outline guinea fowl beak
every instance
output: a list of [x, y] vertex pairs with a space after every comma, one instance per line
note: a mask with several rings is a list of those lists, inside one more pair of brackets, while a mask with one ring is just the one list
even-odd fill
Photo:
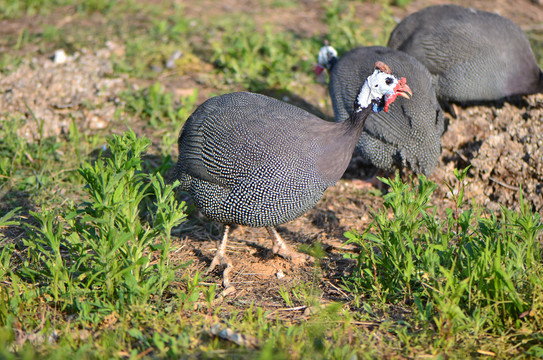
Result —
[[402, 78], [400, 78], [397, 84], [394, 88], [391, 95], [386, 97], [384, 108], [384, 112], [388, 112], [389, 105], [396, 100], [397, 96], [401, 96], [408, 99], [412, 96], [412, 92], [409, 86], [407, 85], [406, 80], [403, 76]]
[[406, 80], [403, 76], [398, 82], [398, 83], [394, 89], [394, 92], [399, 96], [401, 96], [408, 99], [412, 96], [412, 91], [408, 85], [407, 86]]

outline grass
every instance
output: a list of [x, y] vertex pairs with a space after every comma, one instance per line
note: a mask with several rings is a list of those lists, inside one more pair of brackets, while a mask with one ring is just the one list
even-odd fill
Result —
[[[381, 30], [376, 32], [364, 25], [357, 12], [360, 2], [325, 2], [322, 22], [328, 29], [326, 35], [303, 36], [272, 23], [260, 24], [238, 11], [200, 20], [181, 6], [137, 1], [0, 1], [3, 19], [37, 21], [39, 29], [25, 25], [0, 40], [5, 51], [0, 61], [0, 68], [4, 75], [18, 67], [23, 58], [46, 54], [59, 46], [74, 51], [84, 47], [101, 48], [108, 40], [121, 44], [122, 50], [112, 55], [113, 75], [138, 85], [120, 94], [116, 121], [135, 126], [135, 131], [90, 132], [74, 119], [64, 134], [44, 138], [42, 121], [27, 108], [23, 114], [0, 114], [0, 358], [189, 358], [306, 359], [402, 358], [543, 357], [543, 301], [540, 215], [521, 200], [518, 211], [504, 208], [496, 214], [463, 199], [467, 170], [457, 170], [448, 191], [456, 207], [440, 214], [431, 200], [437, 185], [425, 178], [381, 180], [389, 186], [382, 209], [373, 209], [371, 227], [348, 231], [345, 236], [357, 249], [349, 255], [355, 269], [340, 276], [334, 286], [346, 296], [334, 302], [325, 292], [325, 266], [317, 266], [306, 280], [297, 279], [266, 294], [281, 306], [274, 308], [247, 296], [221, 302], [218, 296], [222, 289], [195, 270], [183, 257], [183, 235], [190, 231], [191, 211], [175, 194], [176, 183], [165, 182], [179, 129], [201, 99], [216, 93], [239, 90], [288, 92], [311, 98], [317, 85], [309, 74], [324, 36], [341, 52], [358, 45], [383, 45], [393, 23], [392, 6], [406, 4], [405, 0], [383, 5], [375, 20]], [[258, 1], [266, 10], [299, 9], [297, 1]], [[169, 80], [188, 81], [197, 91], [185, 96], [175, 96]], [[18, 135], [18, 129], [33, 122], [38, 130], [33, 142]], [[183, 54], [168, 68], [165, 62], [178, 50]], [[74, 20], [60, 29], [55, 25], [69, 14]], [[317, 245], [312, 250], [320, 258], [325, 251]]]
[[211, 59], [224, 76], [226, 83], [242, 83], [249, 91], [259, 91], [272, 88], [283, 90], [291, 89], [290, 84], [297, 79], [293, 74], [297, 68], [308, 73], [310, 69], [308, 64], [300, 64], [300, 59], [306, 58], [317, 50], [306, 40], [297, 39], [294, 35], [287, 33], [278, 33], [270, 26], [265, 26], [263, 33], [259, 33], [252, 21], [239, 24], [233, 32], [224, 32], [222, 36], [212, 41], [211, 44], [213, 53]]
[[155, 82], [154, 84], [142, 90], [134, 92], [126, 92], [120, 95], [123, 100], [125, 112], [142, 119], [153, 129], [155, 136], [161, 136], [161, 152], [163, 156], [168, 156], [177, 143], [177, 138], [170, 135], [179, 131], [186, 120], [195, 108], [198, 93], [197, 89], [190, 95], [174, 100], [172, 94], [165, 91], [159, 82]]
[[492, 213], [486, 214], [479, 208], [472, 205], [463, 210], [463, 184], [468, 168], [461, 172], [455, 171], [458, 183], [450, 186], [451, 194], [455, 197], [457, 208], [447, 212], [445, 219], [437, 216], [435, 207], [430, 207], [427, 202], [437, 185], [420, 176], [418, 185], [414, 189], [399, 180], [381, 179], [390, 186], [390, 192], [385, 197], [385, 208], [374, 215], [374, 222], [364, 233], [350, 232], [346, 234], [349, 241], [358, 244], [361, 250], [357, 258], [358, 270], [346, 280], [344, 288], [352, 293], [372, 294], [372, 300], [383, 305], [390, 303], [408, 305], [418, 326], [435, 331], [437, 338], [445, 349], [455, 348], [459, 336], [468, 330], [475, 337], [482, 335], [499, 335], [522, 332], [513, 336], [529, 340], [535, 351], [540, 351], [539, 336], [540, 326], [530, 320], [534, 309], [540, 306], [536, 300], [541, 296], [542, 258], [539, 236], [543, 228], [539, 213], [533, 213], [521, 198], [521, 209], [518, 213], [502, 207], [501, 218]]
[[[121, 137], [116, 135], [107, 142], [112, 156], [97, 160], [93, 165], [85, 161], [79, 169], [79, 173], [86, 183], [85, 189], [90, 200], [62, 210], [49, 210], [31, 211], [32, 223], [25, 225], [26, 233], [22, 243], [23, 262], [17, 268], [9, 270], [11, 276], [32, 284], [43, 282], [49, 284], [40, 294], [50, 299], [55, 307], [71, 312], [76, 312], [85, 319], [91, 316], [93, 306], [123, 313], [125, 305], [140, 304], [139, 300], [155, 294], [161, 295], [174, 276], [173, 269], [166, 264], [171, 245], [170, 230], [185, 218], [185, 206], [174, 199], [174, 185], [166, 185], [160, 173], [148, 175], [142, 172], [141, 155], [150, 142], [144, 138], [138, 140], [133, 132], [127, 132]], [[150, 264], [154, 257], [158, 257], [156, 264]], [[13, 254], [5, 253], [7, 261]]]
[[[30, 142], [18, 136], [17, 130], [30, 120], [20, 118], [16, 118], [6, 115], [2, 120], [0, 126], [4, 140], [0, 147], [1, 158], [0, 163], [0, 189], [5, 205], [13, 206], [22, 200], [21, 197], [27, 198], [28, 202], [39, 202], [47, 198], [51, 206], [67, 201], [60, 192], [62, 188], [66, 191], [74, 190], [81, 182], [75, 175], [81, 160], [80, 154], [91, 146], [96, 144], [96, 138], [92, 136], [82, 136], [73, 122], [68, 135], [69, 141], [65, 142], [58, 141], [54, 138], [43, 138], [38, 130], [39, 141]], [[42, 129], [41, 124], [38, 120], [38, 129]], [[85, 141], [79, 143], [80, 139]]]
[[[495, 352], [491, 340], [507, 338], [504, 349], [519, 341], [527, 354], [538, 354], [541, 322], [537, 309], [541, 309], [541, 254], [536, 240], [542, 226], [539, 218], [524, 205], [519, 213], [504, 209], [501, 218], [464, 205], [462, 191], [465, 172], [457, 174], [458, 183], [450, 185], [451, 194], [455, 194], [457, 207], [440, 219], [427, 204], [435, 185], [422, 178], [414, 189], [397, 179], [388, 183], [391, 189], [385, 200], [385, 209], [375, 214], [374, 226], [361, 235], [353, 231], [346, 236], [361, 246], [358, 270], [345, 280], [344, 290], [354, 297], [350, 306], [320, 305], [317, 283], [279, 290], [286, 307], [309, 306], [317, 309], [310, 322], [293, 324], [264, 316], [262, 307], [243, 313], [221, 314], [220, 307], [212, 311], [215, 287], [202, 284], [198, 276], [184, 278], [181, 284], [167, 290], [176, 270], [167, 260], [170, 244], [167, 234], [172, 229], [159, 218], [175, 212], [162, 210], [145, 200], [148, 196], [166, 199], [163, 206], [171, 206], [172, 198], [158, 172], [152, 180], [142, 173], [141, 153], [150, 145], [146, 139], [137, 139], [132, 132], [108, 140], [110, 156], [91, 163], [82, 156], [96, 140], [82, 136], [73, 125], [67, 137], [28, 143], [14, 134], [21, 121], [3, 122], [2, 184], [21, 192], [36, 192], [30, 200], [50, 205], [30, 212], [31, 221], [24, 221], [25, 234], [18, 244], [5, 242], [0, 259], [3, 298], [0, 305], [5, 334], [4, 343], [18, 354], [41, 352], [56, 358], [63, 351], [72, 356], [72, 350], [81, 347], [80, 331], [88, 329], [99, 335], [92, 351], [101, 358], [129, 350], [139, 354], [151, 347], [156, 356], [172, 357], [188, 351], [201, 352], [210, 347], [208, 356], [220, 356], [224, 344], [209, 339], [205, 332], [194, 332], [185, 321], [172, 325], [167, 319], [173, 311], [186, 312], [195, 323], [203, 325], [221, 319], [230, 327], [242, 333], [251, 333], [262, 328], [257, 339], [261, 346], [258, 354], [263, 357], [277, 347], [289, 350], [283, 354], [312, 354], [328, 358], [339, 358], [373, 346], [373, 355], [379, 357], [384, 348], [399, 348], [404, 355], [428, 346], [437, 351], [466, 353], [458, 345], [476, 351], [474, 340]], [[179, 121], [178, 111], [160, 87], [155, 86], [134, 95], [133, 102], [141, 99], [148, 116], [155, 113], [158, 127]], [[63, 212], [51, 208], [57, 186], [67, 188], [68, 184], [84, 186], [78, 198]], [[60, 332], [59, 325], [75, 315], [59, 341], [49, 344], [36, 340], [20, 348], [13, 345], [17, 329], [28, 337], [37, 333], [44, 339]], [[367, 329], [352, 324], [375, 323], [379, 332], [393, 333], [386, 342], [373, 343]], [[399, 307], [410, 315], [400, 320], [382, 320], [383, 315]], [[14, 210], [1, 217], [2, 226], [19, 226]], [[56, 314], [49, 325], [39, 324], [40, 312]], [[142, 306], [153, 308], [152, 319], [140, 310]], [[243, 354], [246, 350], [233, 347], [228, 353]], [[354, 339], [346, 343], [344, 331], [351, 332]], [[109, 332], [101, 329], [109, 322], [115, 322]], [[75, 156], [63, 156], [70, 149], [76, 148]], [[190, 339], [197, 339], [198, 346], [190, 347]], [[138, 320], [122, 320], [129, 313]], [[163, 335], [155, 335], [158, 327]]]
[[[413, 353], [450, 354], [459, 357], [491, 353], [501, 357], [513, 350], [519, 355], [536, 355], [541, 353], [542, 265], [539, 238], [543, 225], [539, 216], [523, 203], [519, 212], [503, 209], [501, 217], [464, 203], [462, 189], [467, 170], [456, 173], [457, 181], [449, 186], [458, 206], [440, 218], [428, 202], [436, 185], [420, 176], [417, 183], [382, 179], [391, 187], [382, 210], [375, 212], [373, 225], [361, 234], [353, 230], [345, 236], [359, 247], [356, 271], [343, 279], [343, 291], [353, 298], [347, 303], [322, 303], [318, 272], [311, 282], [279, 289], [278, 295], [289, 308], [312, 309], [299, 320], [285, 319], [259, 306], [228, 308], [215, 304], [216, 286], [203, 283], [198, 273], [174, 281], [185, 264], [174, 263], [169, 259], [177, 244], [172, 243], [171, 230], [186, 218], [186, 207], [175, 199], [174, 185], [165, 185], [160, 172], [145, 172], [142, 155], [151, 142], [130, 132], [109, 137], [106, 152], [93, 161], [83, 160], [77, 171], [87, 196], [62, 209], [40, 209], [29, 213], [30, 219], [17, 220], [17, 208], [0, 218], [0, 226], [22, 226], [24, 233], [18, 242], [5, 242], [0, 257], [0, 324], [0, 346], [4, 358], [44, 355], [48, 357], [135, 357], [142, 354], [169, 358], [191, 353], [211, 357], [270, 358], [310, 358], [343, 359], [350, 356], [379, 357], [386, 353], [404, 357]], [[221, 327], [246, 340], [238, 344], [220, 341], [211, 335], [212, 326]], [[389, 334], [378, 340], [371, 334]], [[400, 318], [390, 315], [400, 312]]]
[[357, 3], [351, 2], [346, 2], [334, 0], [325, 5], [325, 17], [324, 22], [329, 26], [329, 33], [327, 39], [340, 55], [351, 49], [360, 46], [371, 46], [376, 45], [385, 46], [388, 40], [388, 36], [396, 24], [391, 14], [389, 4], [385, 2], [379, 15], [379, 21], [377, 26], [382, 30], [377, 33], [371, 31], [371, 27], [361, 27], [356, 8]]
[[2, 11], [0, 14], [0, 18], [7, 19], [14, 18], [18, 18], [25, 15], [29, 16], [38, 15], [44, 15], [49, 14], [59, 7], [70, 5], [74, 5], [78, 12], [90, 13], [95, 12], [100, 12], [104, 13], [113, 7], [114, 2], [103, 0], [86, 0], [82, 1], [68, 0], [0, 0], [0, 8]]

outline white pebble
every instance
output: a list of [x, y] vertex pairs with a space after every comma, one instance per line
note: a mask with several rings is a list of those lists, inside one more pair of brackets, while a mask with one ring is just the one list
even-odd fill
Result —
[[181, 57], [182, 56], [182, 52], [180, 50], [176, 50], [169, 58], [166, 62], [165, 67], [169, 69], [170, 69], [174, 68], [175, 64], [175, 61]]
[[58, 49], [60, 50], [56, 50], [53, 57], [53, 62], [57, 64], [62, 64], [66, 62], [67, 60], [67, 56], [64, 50], [62, 49]]

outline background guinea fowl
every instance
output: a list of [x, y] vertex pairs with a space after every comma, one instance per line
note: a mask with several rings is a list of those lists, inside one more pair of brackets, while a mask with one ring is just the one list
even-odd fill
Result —
[[403, 51], [418, 59], [431, 73], [436, 75], [436, 88], [438, 99], [444, 102], [458, 102], [463, 103], [497, 100], [508, 96], [530, 94], [542, 91], [542, 73], [538, 66], [528, 40], [520, 27], [509, 20], [496, 14], [455, 5], [439, 5], [426, 8], [410, 15], [397, 25], [390, 36], [388, 47]]
[[336, 51], [326, 44], [319, 53], [319, 64], [330, 71], [329, 91], [333, 106], [336, 121], [343, 121], [352, 114], [354, 101], [360, 84], [373, 70], [373, 64], [380, 59], [391, 67], [396, 75], [408, 78], [413, 94], [411, 100], [399, 99], [390, 111], [370, 114], [366, 122], [365, 129], [360, 138], [356, 147], [356, 152], [373, 165], [387, 171], [391, 171], [396, 167], [409, 167], [417, 173], [430, 174], [437, 165], [441, 151], [441, 136], [444, 130], [443, 113], [437, 101], [431, 75], [423, 65], [411, 56], [395, 50], [377, 46], [356, 48], [346, 53], [338, 60]]
[[327, 122], [297, 107], [263, 95], [243, 92], [228, 94], [211, 98], [198, 107], [185, 123], [178, 140], [179, 158], [176, 168], [176, 177], [181, 183], [180, 188], [189, 192], [198, 208], [209, 218], [225, 225], [223, 237], [208, 272], [218, 264], [227, 265], [223, 275], [225, 288], [230, 286], [228, 276], [232, 266], [225, 252], [230, 224], [235, 224], [266, 228], [274, 240], [273, 252], [285, 257], [298, 258], [304, 256], [289, 249], [275, 230], [274, 226], [290, 221], [302, 215], [317, 203], [326, 189], [336, 183], [343, 174], [351, 158], [354, 147], [363, 130], [365, 120], [371, 111], [380, 111], [394, 101], [398, 95], [407, 97], [411, 92], [404, 79], [397, 80], [384, 63], [378, 63], [375, 70], [363, 85], [357, 98], [357, 111], [348, 119], [341, 123]]

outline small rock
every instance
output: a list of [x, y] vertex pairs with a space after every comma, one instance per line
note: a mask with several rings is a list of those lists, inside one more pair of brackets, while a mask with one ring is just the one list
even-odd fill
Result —
[[177, 50], [170, 56], [166, 62], [165, 66], [167, 69], [171, 69], [175, 67], [175, 61], [181, 57], [183, 51]]
[[276, 274], [276, 275], [279, 280], [284, 278], [286, 276], [283, 272], [282, 270], [278, 270]]
[[100, 130], [106, 128], [108, 124], [108, 122], [102, 118], [94, 114], [92, 114], [88, 119], [88, 125], [90, 129], [95, 130]]
[[67, 60], [67, 56], [64, 50], [62, 49], [58, 49], [60, 50], [56, 50], [53, 57], [53, 62], [56, 64], [62, 64], [66, 62]]

